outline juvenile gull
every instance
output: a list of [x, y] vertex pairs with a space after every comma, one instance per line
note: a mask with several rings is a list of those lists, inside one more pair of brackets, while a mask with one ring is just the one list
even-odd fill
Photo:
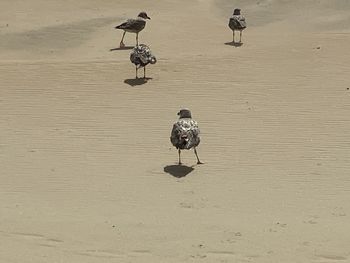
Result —
[[196, 148], [200, 142], [200, 136], [199, 138], [200, 131], [197, 123], [194, 119], [193, 121], [190, 110], [186, 109], [182, 109], [176, 114], [179, 115], [179, 120], [174, 123], [170, 139], [171, 143], [178, 149], [179, 161], [179, 165], [181, 165], [181, 150], [185, 149], [189, 150], [189, 149], [193, 148], [197, 159], [197, 164], [202, 164], [199, 159]]
[[241, 43], [242, 39], [242, 32], [246, 27], [246, 23], [245, 18], [242, 14], [241, 16], [241, 9], [237, 9], [239, 8], [235, 9], [233, 14], [229, 21], [229, 26], [233, 32], [233, 43], [235, 43], [235, 30], [238, 31], [240, 31], [240, 39], [239, 43]]
[[130, 60], [136, 67], [136, 78], [138, 78], [138, 77], [137, 73], [139, 68], [143, 67], [144, 71], [144, 78], [146, 78], [146, 67], [149, 63], [151, 64], [155, 64], [157, 60], [156, 59], [156, 58], [152, 53], [150, 49], [147, 45], [141, 44], [133, 48], [133, 49], [130, 55]]
[[115, 27], [116, 29], [120, 29], [124, 30], [124, 31], [120, 44], [120, 48], [125, 47], [123, 40], [126, 32], [135, 33], [136, 33], [136, 45], [138, 45], [138, 36], [139, 32], [143, 30], [145, 27], [146, 23], [145, 19], [150, 19], [146, 13], [147, 12], [141, 12], [136, 19], [129, 19], [125, 22]]

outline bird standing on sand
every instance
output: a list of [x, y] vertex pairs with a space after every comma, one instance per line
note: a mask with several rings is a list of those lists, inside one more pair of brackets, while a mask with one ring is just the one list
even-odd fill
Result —
[[133, 48], [133, 49], [130, 55], [130, 60], [136, 67], [136, 78], [138, 78], [138, 77], [137, 73], [139, 68], [143, 67], [144, 69], [144, 78], [146, 78], [146, 67], [149, 63], [151, 64], [155, 64], [157, 60], [156, 59], [156, 58], [152, 53], [150, 49], [147, 45], [141, 44]]
[[173, 126], [170, 139], [171, 143], [178, 149], [179, 161], [179, 165], [182, 165], [181, 160], [180, 153], [181, 155], [181, 150], [186, 149], [188, 150], [192, 148], [194, 149], [194, 152], [197, 158], [197, 164], [202, 164], [199, 159], [196, 148], [200, 142], [200, 136], [199, 138], [200, 131], [197, 122], [193, 120], [191, 115], [191, 111], [187, 109], [182, 109], [176, 114], [179, 115], [179, 119]]
[[125, 47], [123, 40], [126, 32], [135, 33], [136, 33], [136, 45], [138, 45], [138, 33], [144, 29], [146, 24], [146, 20], [144, 19], [152, 19], [145, 13], [147, 12], [141, 12], [136, 19], [129, 19], [125, 22], [115, 27], [116, 29], [120, 29], [124, 30], [124, 32], [121, 40], [120, 45], [121, 48]]
[[237, 9], [239, 8], [235, 9], [234, 8], [234, 12], [232, 16], [229, 21], [229, 26], [233, 32], [233, 43], [235, 43], [235, 30], [238, 31], [240, 31], [240, 39], [239, 43], [241, 43], [242, 39], [242, 32], [246, 27], [246, 23], [245, 18], [242, 14], [241, 16], [241, 9]]

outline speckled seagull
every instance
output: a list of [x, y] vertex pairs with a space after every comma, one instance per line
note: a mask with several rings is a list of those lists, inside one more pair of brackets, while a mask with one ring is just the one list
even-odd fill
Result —
[[201, 164], [203, 163], [199, 160], [196, 148], [200, 142], [200, 136], [199, 138], [200, 131], [198, 125], [196, 121], [192, 119], [191, 111], [187, 109], [182, 109], [177, 113], [179, 116], [179, 120], [174, 123], [170, 139], [171, 143], [178, 149], [179, 161], [179, 165], [182, 165], [181, 160], [180, 153], [181, 155], [181, 150], [186, 149], [188, 150], [192, 148], [194, 149], [194, 152], [197, 158], [197, 164]]
[[156, 58], [152, 53], [150, 49], [147, 45], [141, 44], [133, 48], [133, 49], [130, 55], [130, 60], [136, 67], [136, 78], [138, 78], [138, 77], [137, 73], [139, 68], [143, 67], [144, 71], [144, 78], [146, 78], [146, 66], [149, 64], [154, 64], [157, 62]]
[[246, 23], [245, 18], [242, 14], [241, 16], [241, 9], [237, 9], [239, 8], [235, 9], [233, 14], [229, 21], [229, 26], [233, 32], [233, 43], [235, 43], [235, 31], [240, 31], [240, 39], [239, 43], [241, 43], [242, 39], [242, 32], [246, 27]]
[[136, 33], [136, 45], [138, 45], [138, 35], [140, 31], [142, 31], [145, 27], [146, 23], [145, 19], [152, 19], [145, 13], [147, 12], [141, 12], [136, 19], [129, 19], [125, 22], [115, 27], [116, 29], [120, 29], [124, 30], [124, 31], [120, 44], [120, 48], [125, 47], [123, 40], [126, 32], [135, 33]]

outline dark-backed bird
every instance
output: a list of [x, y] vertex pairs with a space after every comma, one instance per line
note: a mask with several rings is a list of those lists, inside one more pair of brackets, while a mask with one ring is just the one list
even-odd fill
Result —
[[199, 138], [200, 131], [197, 122], [193, 120], [191, 115], [191, 111], [187, 109], [182, 109], [177, 113], [179, 116], [179, 120], [173, 124], [173, 128], [172, 128], [170, 140], [173, 145], [178, 149], [179, 165], [181, 165], [181, 150], [187, 149], [188, 150], [193, 148], [197, 159], [197, 164], [203, 164], [199, 159], [196, 148], [200, 142], [200, 136]]
[[143, 67], [144, 71], [144, 78], [146, 78], [146, 67], [150, 62], [150, 64], [154, 64], [157, 62], [156, 58], [152, 53], [150, 49], [147, 45], [143, 44], [141, 44], [134, 47], [130, 55], [130, 60], [136, 67], [136, 78], [138, 78], [138, 77], [137, 73], [139, 68]]
[[241, 9], [237, 9], [239, 8], [235, 9], [234, 8], [234, 12], [232, 16], [229, 21], [229, 26], [233, 32], [233, 43], [235, 43], [235, 31], [240, 31], [240, 39], [239, 43], [241, 43], [242, 39], [242, 32], [246, 27], [246, 23], [245, 18], [242, 14], [241, 16]]
[[117, 29], [125, 30], [124, 31], [120, 44], [120, 48], [125, 47], [123, 40], [126, 32], [135, 33], [136, 33], [136, 45], [138, 45], [138, 36], [139, 32], [143, 30], [145, 27], [146, 23], [146, 19], [152, 19], [145, 13], [147, 12], [141, 12], [136, 19], [129, 19], [125, 22], [115, 27]]

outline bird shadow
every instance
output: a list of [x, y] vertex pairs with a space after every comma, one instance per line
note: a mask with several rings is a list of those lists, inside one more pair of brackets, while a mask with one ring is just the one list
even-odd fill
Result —
[[139, 78], [129, 79], [125, 79], [124, 82], [125, 83], [131, 86], [135, 86], [142, 85], [148, 82], [148, 80], [150, 80], [153, 78], [144, 77], [146, 78]]
[[181, 178], [186, 176], [194, 170], [194, 169], [195, 168], [184, 165], [168, 165], [164, 167], [164, 172], [168, 173], [173, 176], [177, 178]]
[[244, 44], [239, 42], [235, 42], [231, 41], [233, 42], [226, 42], [225, 45], [227, 45], [235, 47], [240, 47]]
[[110, 49], [109, 51], [116, 51], [125, 50], [129, 50], [134, 48], [134, 46], [126, 46], [124, 47], [119, 47]]

